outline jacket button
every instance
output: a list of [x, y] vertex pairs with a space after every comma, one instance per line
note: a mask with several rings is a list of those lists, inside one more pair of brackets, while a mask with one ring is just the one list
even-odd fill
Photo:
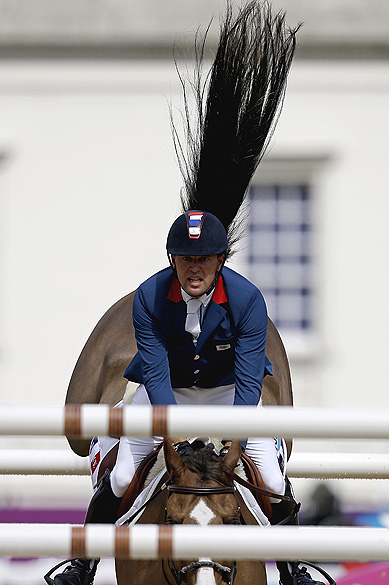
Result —
[[198, 354], [194, 356], [194, 360], [198, 360], [200, 357]]
[[201, 371], [197, 369], [197, 370], [194, 371], [194, 374], [197, 374]]

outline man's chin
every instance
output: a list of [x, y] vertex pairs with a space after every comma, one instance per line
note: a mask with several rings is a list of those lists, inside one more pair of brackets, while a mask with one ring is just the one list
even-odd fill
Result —
[[205, 292], [205, 286], [203, 281], [200, 282], [195, 284], [190, 282], [185, 288], [185, 290], [189, 295], [193, 297], [197, 297], [202, 296]]

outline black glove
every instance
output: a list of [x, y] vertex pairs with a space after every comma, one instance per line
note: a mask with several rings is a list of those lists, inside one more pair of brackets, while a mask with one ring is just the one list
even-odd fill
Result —
[[194, 451], [190, 443], [186, 440], [174, 444], [174, 448], [175, 450], [182, 459], [184, 459], [194, 454]]
[[226, 440], [225, 438], [221, 440], [221, 442], [223, 446], [219, 453], [220, 458], [221, 457], [223, 457], [227, 454], [230, 447], [230, 445], [226, 446], [226, 443], [232, 441], [232, 439], [227, 438]]
[[[232, 439], [222, 439], [221, 442], [223, 446], [221, 450], [220, 448], [219, 455], [220, 457], [224, 457], [228, 452], [230, 447], [230, 445], [226, 446], [226, 443], [232, 441]], [[245, 441], [241, 441], [242, 449], [242, 454], [243, 452], [244, 454], [247, 441], [246, 439]]]
[[228, 452], [230, 447], [225, 446], [220, 450], [219, 455], [220, 457], [224, 457]]

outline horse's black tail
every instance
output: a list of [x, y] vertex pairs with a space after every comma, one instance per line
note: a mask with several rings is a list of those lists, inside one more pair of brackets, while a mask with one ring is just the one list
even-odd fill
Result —
[[296, 34], [299, 27], [292, 29], [286, 28], [284, 12], [273, 15], [268, 1], [250, 0], [235, 15], [229, 0], [226, 13], [221, 23], [220, 38], [213, 64], [205, 78], [202, 71], [208, 28], [203, 36], [196, 34], [195, 47], [195, 72], [190, 87], [195, 99], [195, 123], [190, 122], [191, 109], [186, 82], [180, 74], [183, 91], [184, 105], [184, 128], [186, 144], [185, 150], [171, 114], [174, 142], [184, 183], [184, 189], [181, 195], [183, 210], [198, 209], [212, 212], [219, 218], [227, 229], [230, 245], [236, 242], [240, 233], [240, 210], [251, 179], [264, 154], [274, 130], [282, 107], [288, 74], [296, 46]]

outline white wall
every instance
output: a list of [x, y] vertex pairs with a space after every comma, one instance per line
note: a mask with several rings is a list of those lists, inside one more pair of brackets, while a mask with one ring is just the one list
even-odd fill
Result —
[[164, 67], [163, 77], [157, 67], [139, 73], [137, 66], [120, 67], [97, 65], [91, 67], [61, 66], [20, 66], [16, 69], [2, 65], [0, 72], [0, 149], [6, 153], [7, 159], [0, 170], [1, 235], [0, 290], [1, 297], [0, 344], [1, 402], [63, 403], [69, 377], [84, 342], [99, 318], [116, 300], [137, 287], [146, 277], [167, 264], [164, 246], [166, 230], [178, 213], [178, 195], [181, 184], [173, 152], [168, 115], [169, 77], [174, 75], [172, 67]]
[[276, 142], [278, 148], [292, 151], [328, 154], [330, 158], [316, 182], [317, 214], [317, 282], [319, 331], [321, 338], [322, 348], [318, 355], [321, 380], [310, 379], [307, 390], [299, 389], [296, 379], [296, 395], [315, 404], [342, 406], [389, 406], [386, 378], [386, 355], [388, 344], [389, 311], [386, 300], [388, 285], [387, 275], [389, 211], [387, 150], [389, 127], [388, 95], [389, 91], [389, 66], [366, 62], [349, 65], [312, 63], [295, 67]]
[[[137, 287], [147, 276], [166, 265], [164, 247], [167, 230], [178, 212], [181, 180], [174, 156], [169, 123], [167, 100], [179, 91], [172, 63], [18, 63], [0, 63], [0, 151], [7, 156], [0, 169], [0, 403], [63, 403], [69, 378], [85, 340], [102, 314], [119, 298]], [[318, 323], [317, 348], [308, 358], [294, 356], [294, 347], [289, 345], [297, 404], [389, 407], [386, 377], [386, 355], [389, 321], [387, 297], [388, 205], [387, 137], [389, 133], [389, 66], [383, 63], [326, 63], [297, 61], [294, 65], [283, 112], [272, 148], [272, 154], [329, 156], [329, 161], [315, 180]], [[244, 250], [232, 266], [245, 271]]]

